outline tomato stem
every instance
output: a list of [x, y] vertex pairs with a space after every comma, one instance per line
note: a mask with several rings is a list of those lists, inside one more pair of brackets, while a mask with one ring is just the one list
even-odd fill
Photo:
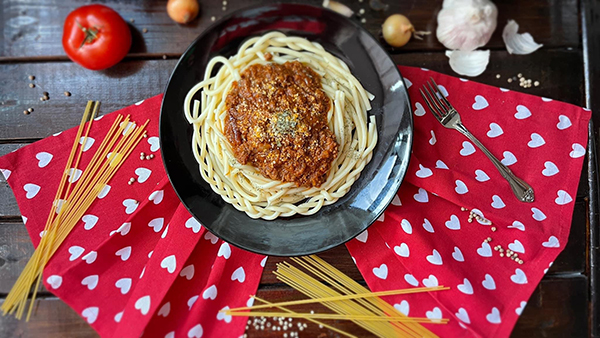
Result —
[[76, 22], [76, 23], [85, 35], [83, 39], [79, 48], [83, 48], [84, 44], [93, 42], [98, 36], [99, 29], [95, 26], [91, 27], [92, 28], [87, 28], [82, 25], [77, 21]]

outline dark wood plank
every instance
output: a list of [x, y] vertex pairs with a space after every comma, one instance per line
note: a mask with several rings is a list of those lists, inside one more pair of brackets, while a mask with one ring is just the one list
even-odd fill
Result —
[[[0, 76], [3, 80], [3, 89], [0, 93], [0, 134], [2, 139], [21, 139], [42, 138], [76, 125], [88, 99], [102, 100], [101, 113], [110, 112], [162, 92], [177, 60], [152, 60], [150, 61], [126, 61], [105, 72], [91, 72], [69, 62], [48, 64], [42, 63], [0, 64]], [[556, 51], [541, 50], [527, 57], [510, 55], [504, 51], [493, 52], [490, 67], [486, 72], [474, 80], [494, 85], [552, 98], [576, 104], [582, 104], [583, 100], [581, 51], [568, 51], [564, 50]], [[447, 58], [441, 53], [430, 53], [418, 54], [406, 53], [393, 56], [396, 62], [403, 65], [426, 66], [431, 69], [454, 75], [449, 66]], [[542, 85], [525, 90], [514, 83], [506, 83], [507, 77], [516, 75], [521, 72], [526, 76], [540, 81]], [[27, 77], [30, 73], [35, 75], [38, 86], [29, 89]], [[50, 100], [42, 103], [39, 99], [44, 91], [50, 92]], [[23, 109], [34, 108], [34, 112], [28, 115], [23, 115]], [[63, 91], [71, 91], [72, 97], [63, 96]], [[500, 74], [501, 78], [496, 80], [496, 74]]]
[[[513, 332], [512, 337], [582, 337], [587, 336], [587, 280], [583, 275], [572, 278], [547, 278], [543, 280], [532, 296]], [[34, 315], [29, 323], [22, 321], [17, 321], [14, 317], [6, 316], [0, 316], [0, 337], [98, 337], [95, 333], [77, 314], [61, 301], [55, 298], [37, 299]], [[304, 298], [301, 294], [287, 287], [260, 288], [257, 294], [261, 298], [274, 302]], [[338, 337], [334, 332], [320, 328], [314, 324], [300, 320], [294, 319], [294, 331], [298, 331], [300, 337]], [[341, 321], [329, 323], [347, 332], [351, 332], [359, 337], [372, 337], [369, 333], [364, 331], [352, 323]], [[277, 337], [282, 337], [282, 331], [264, 330], [256, 329], [251, 324], [247, 331], [248, 337], [258, 337], [262, 338]], [[312, 310], [320, 311], [319, 305], [296, 306], [296, 311], [305, 312]], [[307, 329], [300, 331], [296, 328], [298, 322], [307, 323]], [[269, 317], [268, 321], [271, 325], [275, 322]]]
[[[232, 11], [247, 6], [276, 1], [249, 0], [245, 1], [229, 1], [224, 11], [221, 1], [200, 1], [201, 11], [198, 19], [186, 26], [177, 25], [167, 15], [164, 1], [155, 0], [142, 2], [109, 0], [104, 3], [118, 11], [126, 21], [134, 20], [130, 23], [133, 39], [131, 53], [149, 53], [153, 54], [180, 53], [205, 29], [212, 23], [211, 17], [219, 18]], [[74, 0], [65, 1], [55, 0], [41, 2], [33, 0], [4, 0], [4, 17], [0, 24], [3, 31], [0, 49], [0, 57], [11, 59], [35, 56], [64, 56], [61, 41], [63, 22], [68, 13], [83, 4]], [[498, 27], [488, 45], [489, 48], [504, 49], [501, 32], [508, 19], [515, 19], [521, 26], [523, 31], [530, 32], [538, 42], [543, 43], [547, 47], [580, 46], [578, 22], [577, 0], [567, 0], [558, 2], [549, 0], [532, 0], [528, 1], [508, 0], [496, 3], [499, 9]], [[395, 13], [407, 15], [418, 30], [428, 30], [434, 33], [422, 41], [413, 40], [401, 50], [440, 50], [444, 49], [435, 36], [435, 30], [437, 26], [437, 13], [441, 7], [441, 1], [435, 0], [405, 1], [383, 1], [390, 6], [386, 11], [377, 12], [369, 7], [369, 0], [361, 2], [353, 1], [340, 1], [346, 4], [358, 14], [361, 9], [365, 10], [364, 15], [355, 17], [358, 23], [363, 18], [367, 20], [363, 24], [374, 36], [379, 36], [382, 24], [386, 17]], [[322, 4], [322, 0], [310, 0], [302, 2], [318, 6]], [[149, 31], [143, 33], [144, 28]]]

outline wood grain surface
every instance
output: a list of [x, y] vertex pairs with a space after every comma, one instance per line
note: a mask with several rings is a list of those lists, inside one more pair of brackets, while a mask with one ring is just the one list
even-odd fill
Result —
[[[4, 0], [0, 17], [0, 156], [59, 131], [73, 127], [77, 124], [87, 99], [102, 100], [101, 114], [108, 113], [162, 92], [180, 55], [195, 38], [216, 19], [228, 14], [236, 9], [265, 2], [256, 0], [229, 0], [224, 8], [222, 0], [203, 0], [199, 18], [189, 25], [179, 25], [170, 20], [165, 11], [165, 1], [106, 0], [102, 2], [117, 10], [129, 24], [133, 35], [133, 43], [129, 56], [115, 67], [99, 72], [86, 70], [70, 62], [63, 52], [61, 41], [63, 20], [69, 12], [84, 3], [76, 0]], [[495, 2], [499, 9], [498, 27], [486, 47], [492, 50], [489, 68], [475, 81], [581, 105], [600, 103], [599, 91], [589, 92], [590, 83], [598, 86], [597, 82], [590, 81], [584, 56], [591, 57], [582, 37], [582, 28], [596, 28], [598, 40], [594, 40], [595, 59], [600, 59], [600, 21], [594, 27], [590, 21], [598, 20], [599, 6], [591, 0], [507, 0]], [[595, 268], [591, 245], [594, 229], [590, 229], [590, 185], [589, 174], [596, 168], [585, 165], [577, 195], [569, 242], [529, 301], [513, 332], [514, 337], [587, 337], [597, 326], [590, 303], [597, 286], [589, 282]], [[428, 30], [434, 33], [421, 41], [413, 40], [403, 49], [387, 48], [395, 62], [401, 65], [423, 67], [456, 76], [450, 68], [442, 46], [435, 37], [436, 18], [443, 0], [385, 1], [390, 7], [382, 12], [369, 8], [369, 0], [355, 1], [339, 0], [358, 13], [352, 19], [359, 22], [381, 41], [381, 25], [388, 14], [399, 13], [407, 15], [418, 30]], [[44, 289], [36, 304], [35, 313], [30, 323], [0, 316], [0, 337], [96, 337], [95, 332], [69, 307]], [[4, 179], [0, 177], [0, 301], [7, 293], [32, 253], [33, 248], [21, 219], [19, 209], [10, 188]], [[530, 56], [508, 55], [501, 37], [502, 28], [508, 19], [516, 20], [523, 31], [529, 32], [545, 47]], [[267, 262], [258, 293], [260, 297], [273, 301], [296, 299], [302, 296], [276, 280], [271, 272], [282, 258], [271, 257]], [[343, 245], [319, 255], [359, 282], [364, 281]], [[336, 337], [338, 336], [313, 324], [309, 324], [299, 337]], [[524, 89], [506, 80], [519, 74], [540, 82], [540, 86]], [[247, 337], [283, 337], [283, 331], [256, 330], [250, 325]], [[371, 337], [352, 323], [336, 322], [335, 326], [363, 337]], [[583, 27], [580, 6], [592, 7], [597, 15], [584, 15], [588, 20]], [[29, 75], [35, 75], [36, 88], [29, 88]], [[39, 99], [46, 90], [51, 99], [42, 103]], [[320, 5], [322, 0], [308, 0], [303, 3]], [[34, 108], [34, 113], [23, 115], [23, 109]], [[62, 94], [66, 91], [73, 93], [69, 98]], [[364, 15], [358, 15], [360, 9], [365, 9]], [[592, 67], [598, 75], [600, 67]]]

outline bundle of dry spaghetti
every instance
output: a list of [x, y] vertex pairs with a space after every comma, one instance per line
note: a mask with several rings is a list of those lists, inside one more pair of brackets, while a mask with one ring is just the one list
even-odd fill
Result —
[[21, 319], [26, 308], [30, 292], [33, 292], [26, 319], [29, 320], [44, 268], [50, 259], [74, 227], [78, 223], [102, 190], [114, 175], [145, 134], [145, 128], [149, 121], [140, 126], [136, 126], [129, 118], [118, 115], [114, 122], [87, 166], [77, 179], [73, 174], [78, 169], [87, 139], [100, 103], [96, 101], [89, 101], [81, 121], [69, 156], [64, 170], [39, 244], [23, 271], [17, 280], [0, 308], [4, 315], [14, 313], [17, 318]]
[[[319, 324], [340, 334], [350, 337], [355, 336], [328, 325], [321, 323], [316, 319], [335, 320], [350, 320], [366, 330], [379, 337], [436, 337], [436, 335], [418, 323], [441, 324], [447, 323], [448, 319], [436, 319], [407, 317], [379, 297], [393, 295], [446, 290], [450, 288], [441, 286], [416, 288], [378, 292], [371, 292], [334, 267], [315, 255], [291, 259], [306, 271], [304, 271], [286, 262], [278, 263], [275, 273], [278, 279], [311, 298], [307, 299], [277, 303], [270, 303], [257, 297], [253, 297], [265, 304], [225, 310], [226, 314], [234, 316], [252, 316], [301, 318]], [[292, 311], [288, 307], [298, 305], [320, 303], [336, 313], [299, 313]], [[284, 312], [265, 312], [256, 310], [277, 307]]]

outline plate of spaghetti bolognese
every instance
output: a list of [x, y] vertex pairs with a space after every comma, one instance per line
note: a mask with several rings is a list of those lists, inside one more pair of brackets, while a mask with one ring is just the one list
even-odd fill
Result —
[[377, 220], [394, 197], [406, 173], [412, 145], [412, 118], [409, 99], [403, 79], [397, 67], [378, 41], [357, 23], [328, 9], [298, 4], [275, 4], [238, 10], [219, 20], [200, 35], [183, 54], [173, 72], [165, 91], [161, 108], [160, 142], [163, 161], [172, 186], [187, 209], [208, 230], [229, 243], [250, 251], [268, 255], [293, 256], [312, 254], [337, 246], [356, 236]]

